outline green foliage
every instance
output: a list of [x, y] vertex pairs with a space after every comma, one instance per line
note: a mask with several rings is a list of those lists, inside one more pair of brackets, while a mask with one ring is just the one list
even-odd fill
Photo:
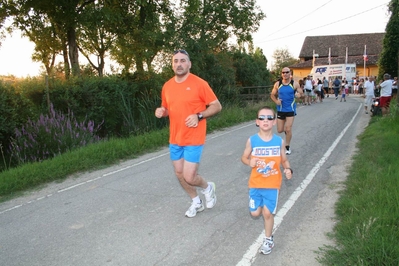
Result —
[[69, 111], [67, 115], [61, 113], [54, 110], [52, 104], [50, 110], [50, 115], [41, 115], [37, 121], [28, 120], [21, 128], [15, 130], [15, 137], [11, 142], [11, 157], [19, 164], [30, 162], [42, 161], [51, 158], [55, 157], [61, 154], [87, 145], [91, 143], [98, 142], [99, 138], [96, 134], [100, 125], [95, 126], [93, 121], [84, 121], [80, 122], [76, 120], [72, 112]]
[[255, 53], [251, 54], [244, 53], [240, 51], [236, 51], [232, 54], [234, 61], [234, 66], [236, 70], [236, 81], [237, 85], [244, 87], [257, 86], [263, 85], [264, 86], [270, 85], [270, 74], [266, 67], [267, 61], [265, 57], [259, 49]]
[[280, 79], [281, 77], [281, 70], [285, 67], [298, 63], [298, 59], [295, 59], [290, 52], [286, 49], [276, 49], [273, 54], [274, 63], [272, 67], [273, 79], [274, 80]]
[[0, 164], [0, 169], [6, 169], [12, 166], [10, 162], [10, 155], [7, 151], [9, 147], [11, 139], [14, 136], [15, 128], [26, 121], [30, 117], [34, 116], [34, 107], [32, 103], [21, 93], [15, 90], [16, 83], [8, 83], [0, 82], [0, 143], [2, 147], [2, 164]]
[[386, 33], [383, 42], [383, 49], [379, 61], [379, 79], [381, 79], [386, 72], [392, 76], [399, 76], [399, 0], [392, 0], [389, 4], [389, 11], [392, 13], [386, 27]]

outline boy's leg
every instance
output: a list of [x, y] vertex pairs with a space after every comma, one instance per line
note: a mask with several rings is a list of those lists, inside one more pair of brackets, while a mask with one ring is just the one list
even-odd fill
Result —
[[269, 238], [272, 236], [272, 232], [274, 224], [274, 216], [266, 206], [263, 206], [262, 211], [263, 216], [264, 218], [265, 236]]

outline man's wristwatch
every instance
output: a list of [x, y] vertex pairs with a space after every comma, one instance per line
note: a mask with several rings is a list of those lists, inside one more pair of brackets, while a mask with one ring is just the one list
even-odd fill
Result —
[[290, 173], [293, 174], [293, 170], [290, 168], [286, 168], [284, 169], [288, 169], [292, 172]]
[[203, 118], [203, 114], [201, 113], [197, 113], [198, 121], [201, 121]]

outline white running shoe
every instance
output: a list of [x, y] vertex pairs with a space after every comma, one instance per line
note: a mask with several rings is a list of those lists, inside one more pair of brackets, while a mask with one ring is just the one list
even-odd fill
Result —
[[210, 192], [206, 193], [203, 189], [202, 192], [205, 196], [206, 202], [206, 207], [209, 208], [213, 208], [215, 205], [217, 200], [216, 193], [215, 194], [216, 187], [214, 182], [208, 182], [208, 183], [211, 187], [211, 188]]
[[289, 149], [286, 149], [286, 155], [290, 155], [291, 153], [291, 148], [287, 148]]
[[201, 200], [201, 203], [197, 204], [193, 202], [192, 203], [188, 210], [186, 211], [185, 216], [189, 218], [192, 218], [196, 216], [197, 212], [201, 212], [205, 210], [204, 206]]
[[273, 235], [270, 239], [266, 238], [265, 237], [262, 245], [260, 251], [262, 254], [266, 255], [271, 253], [272, 249], [274, 246]]

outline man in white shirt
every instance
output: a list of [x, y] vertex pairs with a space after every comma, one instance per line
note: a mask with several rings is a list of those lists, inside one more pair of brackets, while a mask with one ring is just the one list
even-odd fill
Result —
[[371, 106], [373, 98], [375, 98], [374, 91], [375, 87], [374, 82], [374, 77], [372, 76], [370, 76], [368, 80], [367, 79], [364, 85], [365, 93], [365, 100], [364, 105], [365, 109], [365, 113], [368, 114], [368, 108], [371, 109]]
[[310, 75], [308, 75], [306, 81], [305, 79], [304, 87], [305, 101], [305, 105], [311, 105], [311, 101], [313, 86], [313, 82]]
[[382, 114], [385, 115], [387, 114], [389, 110], [389, 106], [392, 96], [392, 82], [390, 79], [390, 75], [386, 73], [383, 77], [384, 79], [385, 80], [378, 85], [378, 86], [381, 90], [380, 91], [380, 105], [382, 109]]

